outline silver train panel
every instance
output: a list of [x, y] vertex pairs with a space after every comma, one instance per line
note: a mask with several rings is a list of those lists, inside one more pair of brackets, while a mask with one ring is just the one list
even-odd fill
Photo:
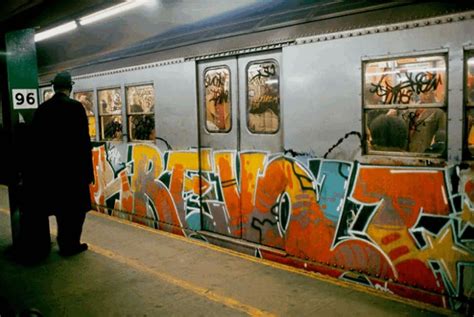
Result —
[[[383, 33], [373, 34], [352, 38], [346, 38], [308, 44], [283, 47], [283, 68], [286, 75], [282, 76], [283, 98], [283, 114], [285, 125], [284, 141], [285, 147], [298, 151], [309, 152], [317, 156], [323, 156], [329, 148], [349, 131], [362, 131], [362, 60], [374, 57], [421, 53], [430, 53], [442, 49], [448, 49], [448, 119], [448, 160], [457, 162], [461, 159], [463, 62], [463, 46], [469, 44], [466, 40], [471, 38], [474, 31], [474, 21], [468, 21]], [[349, 160], [360, 158], [357, 138], [353, 136], [332, 152], [328, 157]]]
[[[182, 150], [198, 146], [197, 107], [196, 97], [197, 93], [196, 91], [197, 87], [195, 75], [195, 63], [191, 62], [177, 64], [164, 66], [157, 69], [155, 74], [156, 96], [157, 136], [166, 139], [174, 150]], [[162, 143], [158, 142], [160, 149]]]
[[[123, 103], [125, 100], [125, 87], [142, 84], [153, 84], [155, 93], [155, 118], [156, 136], [167, 141], [174, 150], [186, 149], [198, 146], [197, 127], [196, 85], [195, 74], [195, 62], [184, 62], [151, 68], [139, 69], [123, 72], [114, 72], [98, 76], [87, 76], [75, 78], [74, 91], [99, 90], [103, 88], [121, 87]], [[161, 150], [167, 150], [167, 144], [157, 139], [156, 144]], [[97, 111], [97, 94], [94, 94], [94, 106]], [[123, 122], [126, 121], [126, 113], [122, 110]], [[123, 134], [127, 133], [125, 124]], [[125, 136], [122, 141], [127, 141]]]

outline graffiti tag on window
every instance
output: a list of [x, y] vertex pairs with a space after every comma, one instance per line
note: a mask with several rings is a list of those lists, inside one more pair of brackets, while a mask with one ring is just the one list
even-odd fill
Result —
[[230, 72], [225, 66], [220, 68], [207, 70], [204, 77], [205, 95], [206, 119], [206, 129], [210, 132], [228, 132], [231, 128], [231, 113], [230, 90]]
[[[389, 155], [396, 153], [402, 155], [408, 154], [425, 157], [446, 157], [446, 132], [447, 118], [445, 106], [447, 75], [446, 61], [445, 56], [417, 56], [388, 60], [368, 62], [364, 64], [364, 75], [365, 79], [364, 94], [364, 123], [366, 152], [381, 155], [385, 152]], [[389, 108], [384, 105], [394, 105]]]
[[275, 76], [276, 72], [276, 69], [275, 64], [271, 63], [272, 64], [261, 64], [256, 70], [256, 74], [251, 77], [250, 82], [252, 82], [255, 80], [259, 80], [263, 78], [268, 78], [272, 76]]
[[365, 104], [417, 104], [444, 103], [445, 95], [445, 88], [446, 64], [443, 57], [421, 57], [417, 58], [408, 58], [386, 61], [374, 62], [366, 64], [365, 73], [365, 77], [366, 81], [364, 94]]
[[254, 133], [275, 133], [279, 130], [280, 114], [280, 106], [279, 83], [278, 65], [272, 61], [252, 64], [248, 67], [247, 82], [248, 87], [247, 106], [247, 122], [249, 130]]
[[382, 98], [384, 104], [407, 104], [411, 101], [413, 94], [420, 95], [432, 91], [436, 91], [438, 85], [442, 84], [442, 80], [440, 75], [436, 73], [424, 72], [416, 74], [408, 73], [406, 74], [407, 80], [401, 81], [398, 85], [392, 86], [386, 76], [387, 75], [383, 75], [378, 83], [376, 84], [371, 83], [371, 87], [369, 91]]

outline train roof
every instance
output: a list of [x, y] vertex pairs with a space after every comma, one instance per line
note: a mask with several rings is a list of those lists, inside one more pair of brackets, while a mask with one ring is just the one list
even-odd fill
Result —
[[[74, 59], [63, 60], [51, 59], [51, 48], [40, 46], [38, 51], [40, 78], [47, 82], [57, 70], [70, 69], [74, 75], [78, 75], [158, 61], [180, 58], [200, 58], [215, 57], [225, 52], [230, 53], [248, 52], [257, 47], [275, 48], [293, 43], [296, 39], [320, 35], [366, 28], [370, 27], [423, 19], [469, 11], [474, 9], [474, 2], [455, 2], [377, 1], [288, 1], [279, 0], [262, 2], [193, 23], [184, 24], [136, 43], [127, 47], [103, 54], [86, 54]], [[98, 39], [92, 39], [88, 44], [93, 46]]]

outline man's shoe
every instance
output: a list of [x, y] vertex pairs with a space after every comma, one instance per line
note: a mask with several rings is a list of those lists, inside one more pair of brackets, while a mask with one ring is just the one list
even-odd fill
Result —
[[59, 254], [63, 256], [72, 256], [88, 250], [88, 246], [85, 242], [74, 247], [64, 248], [59, 251]]

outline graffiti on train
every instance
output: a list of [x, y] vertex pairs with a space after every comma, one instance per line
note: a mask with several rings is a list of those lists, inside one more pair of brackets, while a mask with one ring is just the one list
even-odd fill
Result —
[[402, 293], [400, 285], [437, 294], [449, 294], [440, 305], [452, 307], [457, 305], [455, 298], [472, 298], [474, 266], [474, 179], [472, 171], [460, 171], [457, 167], [435, 168], [411, 168], [363, 165], [358, 163], [306, 157], [295, 158], [281, 154], [262, 152], [213, 151], [209, 149], [162, 152], [150, 144], [125, 144], [113, 146], [101, 145], [94, 148], [95, 183], [91, 187], [92, 200], [101, 212], [108, 212], [113, 209], [134, 220], [182, 235], [191, 230], [205, 230], [284, 250], [293, 257], [339, 268], [339, 278], [365, 284], [387, 292]]

